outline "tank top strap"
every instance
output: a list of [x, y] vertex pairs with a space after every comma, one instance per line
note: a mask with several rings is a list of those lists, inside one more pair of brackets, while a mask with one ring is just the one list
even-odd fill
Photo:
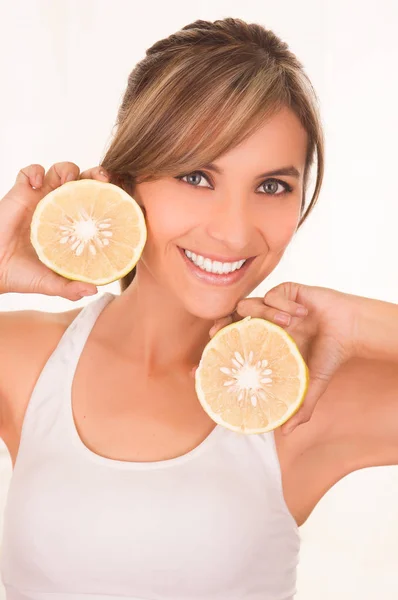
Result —
[[37, 380], [27, 406], [22, 426], [18, 458], [26, 446], [25, 456], [31, 451], [33, 440], [36, 448], [38, 444], [45, 446], [46, 438], [56, 444], [57, 437], [61, 432], [56, 424], [63, 420], [68, 409], [70, 400], [69, 395], [74, 373], [84, 346], [93, 327], [98, 317], [107, 304], [114, 298], [114, 294], [107, 292], [85, 305], [77, 316], [66, 329], [42, 370]]
[[59, 362], [59, 360], [65, 361], [65, 366], [70, 374], [75, 371], [83, 349], [99, 315], [109, 302], [114, 299], [115, 295], [107, 292], [85, 305], [81, 311], [68, 327], [61, 338], [58, 345], [49, 360], [47, 364], [51, 361]]

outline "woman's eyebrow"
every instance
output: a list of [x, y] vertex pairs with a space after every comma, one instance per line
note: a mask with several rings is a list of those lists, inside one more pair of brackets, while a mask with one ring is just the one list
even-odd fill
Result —
[[[300, 174], [297, 168], [293, 166], [287, 166], [289, 167], [284, 167], [274, 170], [259, 174], [256, 178], [262, 178], [276, 176], [291, 176], [296, 178], [300, 178]], [[223, 174], [223, 170], [221, 169], [213, 163], [209, 163], [201, 167], [201, 168], [213, 171], [219, 174]]]

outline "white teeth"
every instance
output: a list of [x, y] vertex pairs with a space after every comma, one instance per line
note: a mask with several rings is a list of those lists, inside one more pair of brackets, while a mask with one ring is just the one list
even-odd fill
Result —
[[222, 266], [222, 272], [224, 273], [228, 273], [230, 269], [230, 265], [228, 263], [224, 263]]
[[226, 274], [237, 270], [242, 267], [246, 260], [237, 261], [232, 263], [227, 262], [223, 263], [219, 261], [213, 261], [210, 259], [194, 253], [185, 249], [184, 251], [187, 257], [197, 266], [203, 270], [214, 273], [219, 274]]
[[210, 272], [212, 269], [212, 261], [210, 259], [206, 258], [204, 261], [203, 267], [206, 271]]
[[223, 273], [222, 272], [222, 267], [223, 267], [222, 263], [218, 261], [214, 261], [213, 266], [214, 271], [219, 274]]

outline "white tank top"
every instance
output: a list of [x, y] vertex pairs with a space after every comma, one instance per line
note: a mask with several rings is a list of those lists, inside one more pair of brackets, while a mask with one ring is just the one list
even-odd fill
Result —
[[5, 512], [1, 558], [1, 573], [8, 600], [289, 600], [294, 597], [299, 547], [298, 528], [283, 499], [280, 470], [273, 434], [241, 435], [218, 425], [198, 447], [180, 457], [156, 462], [131, 462], [109, 459], [95, 454], [84, 445], [74, 424], [71, 401], [71, 385], [81, 352], [101, 310], [114, 298], [113, 294], [105, 293], [85, 306], [68, 328], [42, 371], [31, 396], [25, 416], [17, 460], [12, 475]]

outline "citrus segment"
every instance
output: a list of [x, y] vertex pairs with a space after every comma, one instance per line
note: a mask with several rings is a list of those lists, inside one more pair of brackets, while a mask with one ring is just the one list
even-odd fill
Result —
[[86, 179], [66, 183], [46, 195], [38, 204], [33, 215], [31, 225], [31, 242], [40, 260], [51, 269], [66, 278], [88, 282], [97, 285], [104, 285], [121, 278], [133, 269], [141, 256], [147, 237], [147, 232], [143, 212], [135, 200], [121, 188], [113, 184]]
[[220, 330], [206, 346], [195, 374], [195, 385], [197, 396], [204, 409], [215, 422], [232, 430], [244, 433], [262, 433], [277, 428], [290, 418], [302, 404], [308, 387], [308, 369], [293, 339], [284, 329], [263, 319], [247, 317], [245, 319], [227, 326]]

